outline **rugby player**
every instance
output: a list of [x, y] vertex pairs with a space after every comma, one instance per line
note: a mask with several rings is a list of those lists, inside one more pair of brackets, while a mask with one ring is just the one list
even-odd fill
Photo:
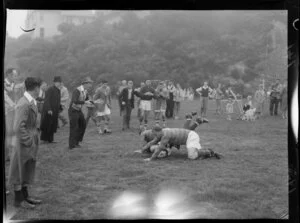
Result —
[[221, 159], [221, 155], [215, 152], [211, 149], [205, 149], [201, 147], [200, 142], [200, 138], [198, 134], [194, 131], [181, 128], [166, 128], [162, 129], [161, 127], [156, 126], [151, 130], [155, 138], [144, 146], [142, 149], [143, 152], [152, 146], [158, 144], [155, 148], [154, 152], [150, 158], [145, 159], [145, 161], [150, 161], [156, 159], [160, 154], [164, 150], [166, 150], [168, 144], [175, 145], [186, 145], [187, 150], [188, 154], [188, 158], [194, 160], [198, 158], [202, 159], [207, 158], [216, 157], [214, 158]]

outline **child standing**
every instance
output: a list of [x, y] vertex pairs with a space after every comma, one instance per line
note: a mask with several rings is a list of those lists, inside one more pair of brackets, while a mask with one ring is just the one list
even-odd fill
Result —
[[229, 97], [228, 102], [226, 106], [227, 120], [231, 121], [232, 119], [231, 120], [231, 116], [233, 113], [233, 106], [234, 102], [232, 98], [230, 98]]

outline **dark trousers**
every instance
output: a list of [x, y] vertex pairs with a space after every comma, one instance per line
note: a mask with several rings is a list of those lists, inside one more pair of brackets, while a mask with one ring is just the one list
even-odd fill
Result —
[[276, 98], [271, 98], [270, 101], [270, 109], [269, 107], [270, 111], [270, 115], [278, 115], [278, 110], [279, 100]]
[[174, 109], [174, 101], [172, 100], [167, 100], [166, 115], [167, 118], [171, 118], [173, 117]]
[[123, 121], [123, 126], [124, 130], [126, 128], [130, 128], [130, 123], [132, 108], [131, 106], [127, 106], [122, 109]]
[[42, 141], [53, 142], [54, 138], [54, 132], [50, 131], [41, 131], [41, 136], [40, 138]]
[[82, 112], [83, 111], [79, 111], [72, 108], [70, 108], [68, 112], [69, 113], [70, 127], [69, 144], [69, 148], [73, 148], [81, 142], [82, 142], [83, 138], [86, 128], [86, 121]]

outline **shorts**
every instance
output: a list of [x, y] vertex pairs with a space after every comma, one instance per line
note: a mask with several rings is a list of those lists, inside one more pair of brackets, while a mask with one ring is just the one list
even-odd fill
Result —
[[101, 112], [97, 111], [96, 114], [97, 118], [99, 116], [103, 116], [110, 115], [111, 114], [111, 110], [109, 109], [107, 105], [105, 105], [105, 108], [103, 112]]
[[158, 99], [157, 101], [156, 99], [155, 106], [155, 112], [165, 112], [166, 110], [166, 100], [164, 100]]
[[141, 100], [140, 109], [142, 109], [144, 111], [151, 111], [152, 110], [151, 106], [152, 108], [151, 103], [151, 101], [149, 100]]
[[191, 131], [188, 136], [186, 144], [186, 146], [188, 154], [188, 158], [191, 159], [195, 159], [199, 157], [198, 152], [201, 148], [200, 142], [200, 138], [198, 134], [196, 132], [192, 131]]

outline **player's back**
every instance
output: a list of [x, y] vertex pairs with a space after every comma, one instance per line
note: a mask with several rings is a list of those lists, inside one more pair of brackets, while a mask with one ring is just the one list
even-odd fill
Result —
[[168, 138], [169, 139], [169, 143], [171, 143], [175, 145], [185, 145], [189, 134], [191, 131], [191, 130], [180, 128], [165, 128], [161, 131], [163, 131], [163, 136]]

